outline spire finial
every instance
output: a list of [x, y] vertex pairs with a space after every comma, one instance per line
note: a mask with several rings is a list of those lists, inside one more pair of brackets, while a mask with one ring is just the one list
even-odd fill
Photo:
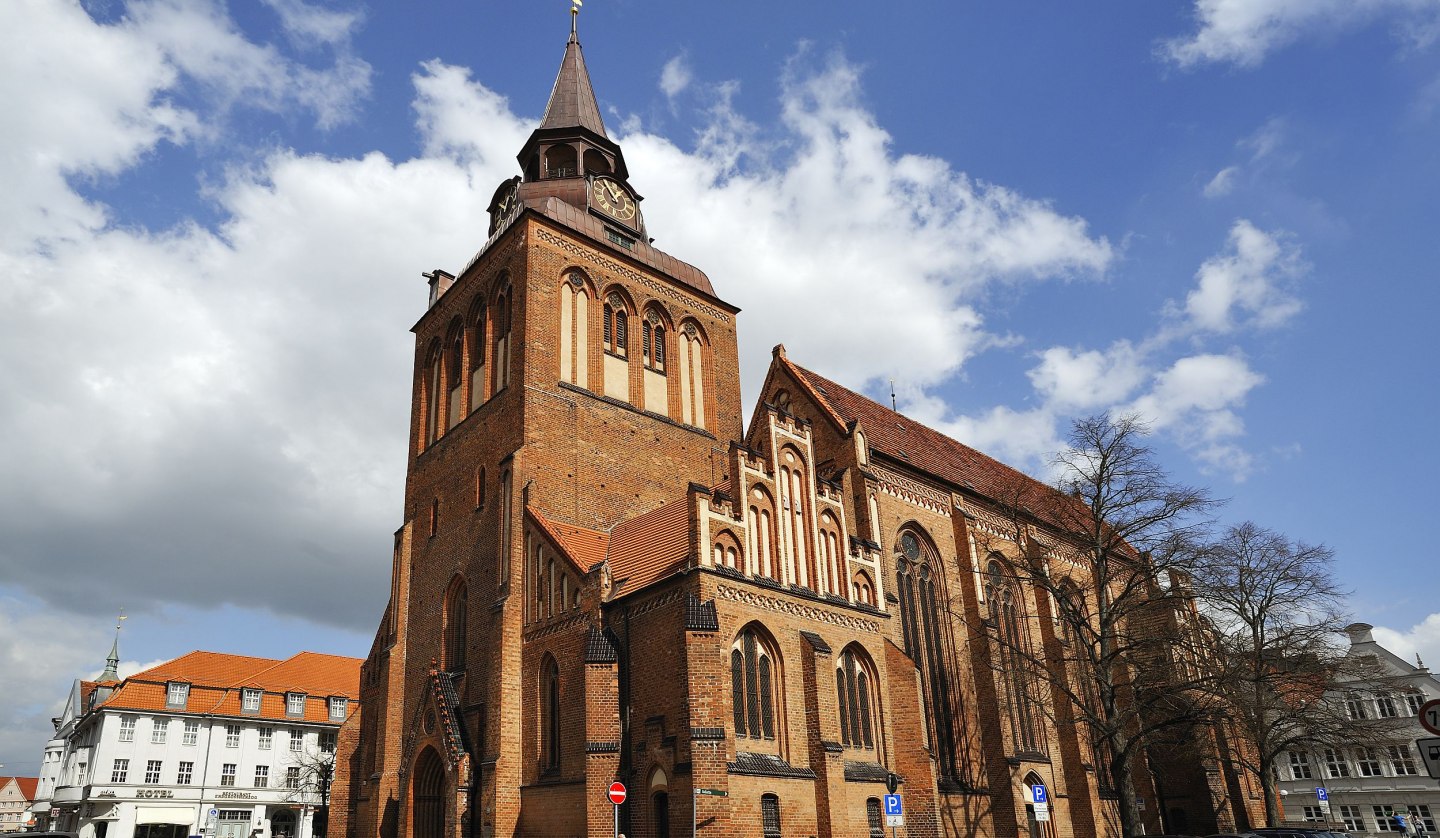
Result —
[[123, 623], [127, 618], [122, 608], [117, 618], [117, 623], [115, 627], [115, 637], [107, 661], [106, 668], [100, 677], [100, 681], [118, 680], [118, 665], [119, 661], [118, 642]]
[[571, 0], [572, 4], [571, 12], [572, 20], [572, 24], [570, 38], [571, 42], [578, 42], [578, 32], [577, 28], [578, 20], [578, 16], [580, 9], [583, 4], [583, 0]]

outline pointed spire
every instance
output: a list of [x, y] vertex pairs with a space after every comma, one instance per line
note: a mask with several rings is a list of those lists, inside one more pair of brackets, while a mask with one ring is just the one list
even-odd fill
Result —
[[576, 23], [578, 19], [579, 2], [572, 5], [572, 27], [562, 64], [539, 129], [570, 128], [581, 127], [608, 139], [585, 63], [578, 38]]
[[119, 656], [118, 647], [118, 641], [123, 621], [128, 618], [124, 615], [123, 608], [115, 626], [115, 637], [107, 660], [106, 668], [99, 677], [99, 681], [112, 681], [119, 680], [118, 671]]

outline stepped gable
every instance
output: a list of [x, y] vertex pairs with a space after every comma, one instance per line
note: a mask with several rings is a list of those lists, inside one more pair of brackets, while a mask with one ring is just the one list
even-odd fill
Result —
[[691, 552], [689, 502], [688, 497], [673, 501], [614, 527], [610, 537], [609, 561], [617, 592], [628, 594], [652, 584], [684, 568]]
[[777, 359], [826, 411], [840, 429], [846, 430], [855, 422], [859, 423], [871, 448], [959, 488], [968, 489], [1003, 504], [1018, 503], [1053, 523], [1072, 517], [1076, 504], [1056, 489], [910, 418], [778, 355]]

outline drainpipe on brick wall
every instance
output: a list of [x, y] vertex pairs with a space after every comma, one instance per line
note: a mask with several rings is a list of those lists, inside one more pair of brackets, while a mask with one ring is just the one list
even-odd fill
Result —
[[[612, 633], [612, 641], [622, 640], [616, 644], [619, 670], [619, 703], [621, 730], [621, 750], [619, 764], [620, 779], [627, 782], [632, 779], [633, 767], [631, 763], [632, 750], [630, 715], [630, 671], [629, 662], [630, 624], [630, 606], [626, 605], [622, 612], [624, 631], [623, 640]], [[627, 834], [631, 831], [631, 812], [633, 807], [625, 807], [624, 819], [619, 828], [624, 830]]]

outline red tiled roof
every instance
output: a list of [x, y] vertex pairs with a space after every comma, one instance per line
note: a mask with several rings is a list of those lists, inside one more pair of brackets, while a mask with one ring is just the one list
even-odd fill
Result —
[[622, 592], [627, 593], [644, 587], [678, 570], [690, 555], [689, 500], [687, 496], [617, 525], [611, 532], [609, 555], [613, 580]]
[[259, 718], [296, 720], [286, 715], [285, 692], [298, 692], [308, 695], [303, 722], [330, 722], [327, 698], [340, 695], [351, 700], [346, 712], [353, 713], [358, 700], [361, 659], [306, 652], [281, 660], [200, 651], [196, 651], [125, 679], [102, 706], [155, 712], [167, 710], [167, 682], [184, 682], [191, 684], [185, 712], [241, 716], [241, 688], [247, 687], [263, 689]]
[[25, 800], [30, 801], [34, 800], [38, 782], [38, 778], [34, 777], [0, 777], [0, 788], [3, 788], [12, 778], [16, 783], [21, 793]]
[[599, 531], [550, 520], [533, 507], [527, 507], [527, 512], [536, 524], [576, 566], [581, 573], [587, 572], [595, 565], [605, 560], [611, 539], [610, 535]]
[[957, 487], [968, 488], [984, 496], [1002, 503], [1019, 503], [1034, 508], [1067, 501], [1057, 490], [962, 443], [794, 363], [781, 354], [776, 358], [810, 393], [842, 430], [855, 421], [859, 422], [870, 447]]

